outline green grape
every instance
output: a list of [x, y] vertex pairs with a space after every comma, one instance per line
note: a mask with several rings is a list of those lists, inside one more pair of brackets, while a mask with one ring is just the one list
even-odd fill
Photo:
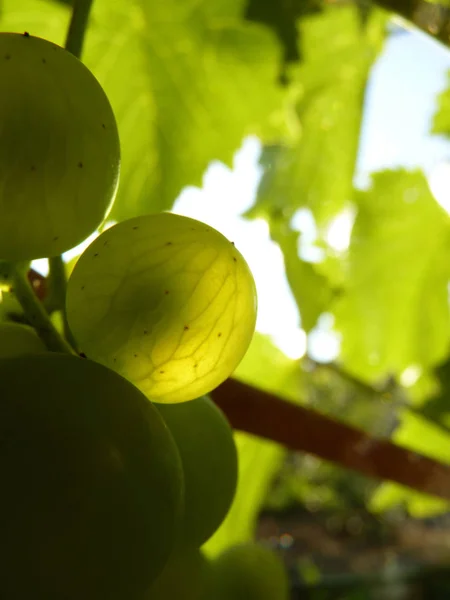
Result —
[[25, 354], [33, 354], [45, 352], [46, 348], [44, 344], [37, 334], [34, 328], [20, 323], [0, 323], [0, 358], [19, 356]]
[[112, 108], [100, 84], [82, 62], [62, 48], [44, 39], [15, 33], [0, 33], [0, 236], [0, 258], [6, 260], [19, 260], [55, 256], [78, 244], [91, 234], [103, 220], [113, 201], [118, 183], [120, 152], [118, 132]]
[[179, 526], [182, 506], [182, 469], [175, 443], [158, 412], [140, 391], [116, 373], [94, 362], [74, 356], [50, 353], [0, 359], [0, 469], [2, 480], [2, 492], [0, 496], [0, 597], [12, 600], [44, 599], [49, 600], [139, 600], [164, 567], [172, 551]]
[[212, 227], [195, 220], [169, 212], [135, 218], [122, 222], [103, 232], [80, 257], [69, 280], [67, 295], [67, 314], [70, 327], [82, 350], [91, 358], [115, 370], [130, 380], [154, 402], [171, 403], [187, 401], [207, 393], [216, 387], [232, 373], [246, 352], [254, 331], [256, 316], [256, 295], [253, 277], [244, 259], [231, 242]]
[[173, 436], [179, 451], [183, 467], [185, 487], [184, 510], [180, 541], [181, 545], [200, 546], [213, 534], [223, 521], [230, 507], [236, 490], [238, 470], [237, 452], [231, 427], [219, 408], [206, 396], [185, 403], [175, 404], [160, 404], [156, 405]]
[[213, 583], [210, 597], [216, 600], [286, 600], [290, 597], [287, 571], [280, 558], [271, 550], [255, 543], [248, 543], [231, 547], [213, 561]]
[[180, 552], [175, 552], [171, 557], [160, 575], [151, 586], [146, 595], [144, 600], [214, 600], [206, 596], [209, 585], [210, 585], [211, 567], [210, 563], [198, 549], [191, 549]]

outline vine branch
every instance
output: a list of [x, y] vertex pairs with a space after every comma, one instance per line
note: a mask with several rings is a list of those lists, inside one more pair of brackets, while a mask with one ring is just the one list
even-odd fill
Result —
[[376, 438], [352, 426], [339, 422], [316, 411], [283, 400], [274, 395], [252, 387], [234, 379], [228, 379], [210, 394], [212, 398], [224, 412], [234, 428], [277, 442], [292, 450], [309, 453], [373, 478], [393, 481], [424, 493], [450, 500], [450, 466], [399, 446], [389, 440]]

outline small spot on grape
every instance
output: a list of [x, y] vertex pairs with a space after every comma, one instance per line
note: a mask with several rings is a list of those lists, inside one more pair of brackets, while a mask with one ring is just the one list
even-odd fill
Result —
[[80, 352], [79, 356], [82, 358], [87, 358], [87, 356], [84, 352]]
[[23, 35], [23, 37], [29, 38], [30, 36], [30, 35], [26, 30]]
[[54, 236], [53, 239], [53, 241], [58, 241], [59, 240], [59, 236]]
[[235, 257], [233, 257], [233, 261], [236, 262], [237, 262], [237, 258]]
[[80, 160], [78, 163], [78, 168], [83, 168], [83, 164]]
[[133, 226], [133, 230], [138, 230], [139, 228], [139, 226]]
[[164, 374], [166, 372], [164, 370], [160, 370], [159, 372], [160, 374]]
[[96, 253], [92, 256], [95, 258], [99, 256], [99, 253]]
[[172, 245], [172, 242], [170, 241], [165, 244], [168, 246]]
[[36, 171], [36, 167], [35, 165], [31, 165], [30, 169], [32, 172]]
[[148, 333], [147, 329], [146, 331], [145, 329], [143, 332], [144, 335], [147, 335]]
[[189, 326], [187, 325], [185, 325], [184, 328], [185, 331], [189, 330]]
[[84, 284], [83, 287], [82, 285], [80, 289], [83, 291], [85, 288]]
[[113, 358], [113, 362], [116, 363], [117, 361], [117, 359], [115, 358]]
[[194, 364], [194, 367], [195, 369], [198, 368], [198, 364], [196, 364], [198, 363]]
[[103, 245], [105, 248], [108, 244], [109, 246], [109, 240], [105, 240]]
[[4, 56], [5, 60], [9, 60], [11, 59], [11, 55], [9, 54], [7, 54]]
[[189, 228], [193, 231], [194, 231], [197, 229], [193, 227]]
[[42, 58], [42, 63], [45, 64], [47, 63], [45, 62], [47, 62], [45, 58]]
[[235, 245], [234, 241], [231, 241], [231, 245], [235, 246]]
[[218, 336], [219, 338], [222, 336], [222, 332], [220, 332], [217, 334], [217, 338]]
[[106, 129], [106, 126], [103, 122], [102, 124], [102, 128], [105, 129]]
[[165, 295], [167, 295], [169, 294], [169, 290], [165, 290], [164, 294], [165, 292]]
[[138, 356], [138, 354], [135, 353], [134, 356], [136, 359]]

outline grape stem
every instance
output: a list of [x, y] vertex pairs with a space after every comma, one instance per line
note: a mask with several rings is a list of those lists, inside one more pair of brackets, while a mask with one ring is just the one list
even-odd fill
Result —
[[69, 327], [66, 315], [65, 304], [67, 286], [67, 282], [65, 264], [61, 256], [57, 256], [49, 258], [49, 274], [50, 284], [49, 295], [45, 303], [45, 307], [50, 314], [55, 310], [61, 310], [62, 316], [64, 335], [73, 348], [76, 348], [76, 342]]
[[35, 294], [28, 280], [26, 273], [13, 263], [10, 264], [10, 270], [12, 289], [24, 312], [25, 316], [29, 322], [36, 330], [39, 336], [45, 344], [48, 350], [73, 354], [72, 348], [60, 334], [52, 322], [44, 307]]
[[72, 15], [65, 43], [65, 48], [79, 59], [81, 56], [86, 29], [93, 0], [75, 0], [73, 8]]
[[[50, 281], [50, 296], [48, 300], [48, 306], [51, 311], [57, 309], [61, 310], [65, 337], [72, 345], [75, 349], [76, 344], [69, 328], [66, 315], [65, 304], [67, 281], [65, 269], [65, 264], [62, 256], [49, 257]], [[70, 52], [79, 59], [81, 55], [88, 19], [93, 0], [75, 0], [69, 27], [66, 38], [65, 45], [66, 50]]]

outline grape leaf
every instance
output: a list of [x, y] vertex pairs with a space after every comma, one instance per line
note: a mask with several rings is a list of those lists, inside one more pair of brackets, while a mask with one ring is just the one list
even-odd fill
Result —
[[[437, 110], [433, 117], [432, 132], [437, 134], [441, 134], [450, 137], [450, 87], [449, 87], [439, 94], [437, 100]], [[447, 77], [448, 84], [450, 85], [450, 72], [448, 72]]]
[[423, 173], [416, 171], [395, 170], [381, 172], [374, 175], [371, 189], [356, 195], [358, 211], [350, 243], [346, 289], [335, 307], [336, 327], [342, 334], [342, 359], [347, 370], [357, 376], [371, 380], [387, 374], [398, 374], [411, 365], [430, 367], [444, 358], [448, 350], [449, 334], [449, 314], [447, 285], [449, 276], [448, 258], [450, 249], [449, 217], [433, 198]]
[[244, 8], [242, 0], [198, 2], [174, 0], [159, 2], [121, 0], [112, 4], [107, 0], [97, 0], [94, 6], [92, 26], [87, 39], [85, 61], [99, 78], [110, 98], [118, 119], [123, 151], [123, 164], [121, 184], [112, 217], [119, 220], [140, 214], [170, 209], [179, 192], [187, 185], [199, 185], [204, 171], [213, 159], [231, 164], [233, 154], [247, 134], [257, 134], [263, 139], [278, 132], [277, 117], [282, 102], [283, 92], [278, 80], [281, 50], [272, 33], [265, 27], [245, 22], [242, 17]]
[[365, 87], [369, 71], [384, 41], [386, 16], [379, 11], [373, 11], [366, 26], [362, 28], [357, 9], [353, 6], [329, 7], [321, 14], [304, 18], [300, 22], [303, 62], [299, 67], [292, 70], [294, 88], [298, 96], [296, 112], [300, 122], [299, 134], [290, 144], [273, 146], [263, 157], [264, 175], [259, 189], [256, 205], [248, 215], [268, 217], [279, 214], [288, 219], [301, 207], [308, 207], [312, 210], [318, 224], [322, 225], [338, 213], [349, 199], [352, 192], [354, 170], [359, 138]]

